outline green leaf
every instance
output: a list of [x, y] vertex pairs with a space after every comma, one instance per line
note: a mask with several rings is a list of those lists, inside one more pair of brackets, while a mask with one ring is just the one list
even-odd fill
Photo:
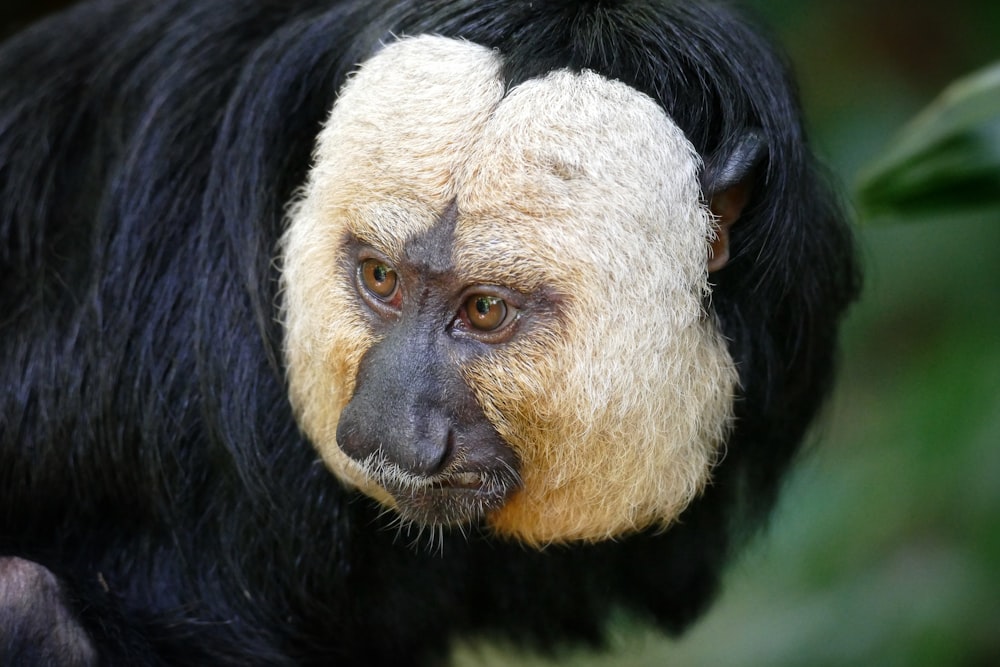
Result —
[[970, 215], [990, 215], [1000, 220], [1000, 62], [951, 84], [937, 99], [906, 126], [881, 156], [862, 172], [858, 188], [858, 200], [865, 218], [919, 220]]

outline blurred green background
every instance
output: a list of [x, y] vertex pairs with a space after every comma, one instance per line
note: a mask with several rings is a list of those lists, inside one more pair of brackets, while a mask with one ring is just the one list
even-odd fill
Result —
[[[840, 385], [775, 513], [770, 529], [729, 570], [723, 595], [708, 616], [681, 640], [671, 641], [623, 622], [617, 627], [611, 656], [575, 655], [561, 662], [583, 667], [685, 665], [754, 666], [1000, 666], [1000, 295], [1000, 213], [938, 211], [931, 215], [872, 220], [858, 214], [858, 235], [866, 270], [866, 292], [846, 324]], [[862, 171], [884, 153], [899, 129], [952, 80], [1000, 59], [1000, 1], [954, 0], [950, 2], [753, 0], [743, 3], [769, 26], [796, 66], [814, 145], [852, 194]], [[460, 649], [458, 662], [465, 665], [548, 665], [497, 647]], [[0, 6], [0, 34], [35, 14], [64, 3], [59, 0], [3, 0]]]
[[[978, 212], [937, 210], [920, 216], [869, 218], [855, 211], [866, 276], [865, 294], [846, 322], [839, 387], [785, 492], [768, 531], [731, 567], [718, 603], [689, 634], [675, 642], [623, 622], [616, 630], [612, 656], [575, 655], [559, 662], [579, 667], [714, 666], [1000, 666], [1000, 258], [1000, 210]], [[757, 0], [743, 3], [770, 28], [795, 64], [814, 146], [853, 197], [861, 174], [884, 153], [905, 124], [955, 79], [1000, 60], [1000, 1], [954, 0], [950, 2]], [[509, 652], [477, 648], [460, 650], [461, 665], [545, 665], [543, 660], [512, 658]], [[995, 175], [993, 197], [1000, 198], [1000, 175]]]

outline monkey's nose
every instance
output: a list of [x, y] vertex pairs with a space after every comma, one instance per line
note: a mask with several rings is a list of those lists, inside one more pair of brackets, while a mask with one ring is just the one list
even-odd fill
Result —
[[451, 421], [447, 416], [436, 411], [429, 411], [422, 414], [392, 419], [384, 415], [366, 415], [364, 410], [360, 410], [349, 404], [342, 414], [337, 429], [337, 444], [353, 460], [363, 462], [373, 456], [395, 464], [405, 471], [416, 476], [429, 477], [441, 472], [450, 462], [455, 443]]
[[413, 474], [428, 477], [439, 473], [448, 465], [454, 445], [454, 435], [449, 419], [432, 417], [428, 419], [423, 419], [421, 427], [415, 430], [416, 434], [410, 442], [401, 444], [396, 454], [386, 453], [400, 466]]

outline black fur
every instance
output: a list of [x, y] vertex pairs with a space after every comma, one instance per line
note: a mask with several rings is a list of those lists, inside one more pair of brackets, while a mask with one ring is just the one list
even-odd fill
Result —
[[[13, 37], [0, 50], [0, 523], [0, 552], [41, 564], [56, 576], [37, 589], [38, 610], [59, 599], [88, 635], [101, 665], [211, 665], [415, 664], [444, 658], [455, 636], [505, 637], [529, 647], [550, 648], [569, 642], [599, 644], [608, 615], [623, 608], [676, 633], [710, 603], [726, 556], [771, 507], [781, 477], [830, 385], [837, 321], [858, 288], [851, 241], [840, 211], [807, 150], [785, 66], [761, 38], [725, 7], [684, 2], [537, 1], [99, 0], [83, 4]], [[458, 36], [500, 49], [511, 86], [557, 67], [590, 68], [657, 98], [705, 158], [707, 178], [751, 129], [763, 136], [767, 150], [749, 210], [733, 231], [734, 259], [718, 274], [712, 302], [739, 367], [744, 393], [737, 405], [738, 425], [709, 489], [670, 531], [598, 545], [533, 551], [481, 535], [446, 535], [440, 551], [411, 546], [369, 500], [342, 490], [297, 431], [286, 397], [276, 312], [275, 248], [286, 203], [305, 176], [315, 136], [348, 72], [393, 35], [429, 32]], [[0, 625], [10, 625], [13, 606], [0, 601]], [[0, 663], [10, 664], [11, 650], [0, 644]]]

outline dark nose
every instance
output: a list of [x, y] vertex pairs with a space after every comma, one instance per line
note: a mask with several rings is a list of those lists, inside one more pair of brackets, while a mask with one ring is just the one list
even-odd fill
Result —
[[388, 328], [383, 339], [372, 346], [361, 359], [357, 373], [354, 394], [342, 413], [337, 428], [337, 444], [351, 458], [362, 461], [374, 455], [397, 465], [404, 471], [417, 476], [430, 476], [440, 472], [452, 462], [457, 439], [458, 421], [466, 411], [466, 404], [472, 397], [460, 373], [447, 351], [449, 340], [432, 321], [422, 320], [436, 315], [435, 309], [415, 309]]
[[382, 396], [371, 396], [371, 392], [361, 388], [342, 413], [337, 430], [337, 444], [351, 458], [360, 462], [376, 454], [407, 472], [419, 476], [431, 476], [440, 472], [448, 463], [454, 442], [450, 417], [441, 409], [421, 402], [411, 403], [407, 409], [396, 400]]

